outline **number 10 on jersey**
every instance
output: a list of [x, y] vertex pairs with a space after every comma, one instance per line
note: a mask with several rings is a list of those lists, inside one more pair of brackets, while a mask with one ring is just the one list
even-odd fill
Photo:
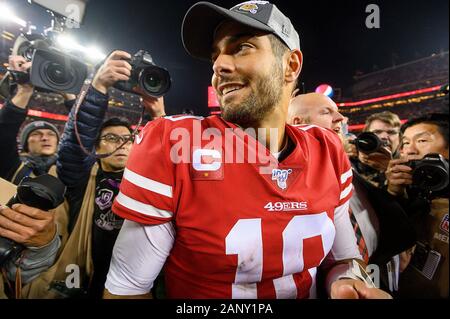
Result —
[[[281, 230], [283, 243], [283, 248], [281, 253], [283, 268], [283, 275], [279, 278], [273, 279], [273, 282], [277, 298], [297, 298], [297, 287], [294, 280], [293, 274], [301, 273], [304, 269], [305, 261], [304, 240], [309, 238], [320, 237], [323, 249], [319, 264], [322, 262], [325, 256], [330, 250], [332, 246], [335, 234], [335, 229], [332, 221], [324, 211], [323, 213], [297, 216], [294, 216], [285, 228]], [[257, 283], [261, 281], [263, 273], [263, 263], [264, 253], [262, 235], [261, 218], [254, 219], [244, 219], [238, 220], [226, 237], [225, 241], [226, 245], [226, 255], [238, 255], [238, 264], [236, 272], [235, 281], [232, 287], [232, 298], [237, 299], [256, 299], [258, 296], [257, 287]], [[308, 269], [313, 281], [315, 278], [316, 268]], [[279, 234], [272, 234], [275, 236]]]

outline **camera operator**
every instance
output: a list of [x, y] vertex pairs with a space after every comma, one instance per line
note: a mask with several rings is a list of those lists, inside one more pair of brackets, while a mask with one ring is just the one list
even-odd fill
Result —
[[[52, 298], [77, 297], [100, 298], [102, 294], [116, 237], [124, 220], [112, 213], [111, 206], [117, 194], [134, 137], [128, 122], [115, 118], [104, 121], [108, 105], [108, 89], [118, 81], [129, 81], [132, 67], [126, 60], [132, 58], [127, 52], [115, 51], [105, 61], [98, 71], [77, 114], [73, 107], [61, 141], [57, 164], [58, 175], [67, 187], [66, 197], [69, 205], [69, 239], [56, 263], [29, 286], [30, 298]], [[163, 98], [153, 98], [143, 95], [143, 104], [153, 118], [165, 115]], [[67, 287], [64, 283], [67, 277], [66, 266], [74, 263], [80, 267], [81, 287], [77, 289]], [[83, 151], [77, 140], [75, 125], [77, 126], [81, 143], [86, 150], [96, 150], [97, 154], [108, 154], [118, 150], [111, 155], [97, 160]]]
[[[12, 182], [17, 185], [24, 177], [31, 176], [38, 176], [49, 172], [54, 176], [57, 171], [51, 168], [56, 162], [56, 156], [57, 148], [60, 136], [57, 128], [51, 123], [44, 121], [34, 121], [25, 126], [22, 130], [20, 140], [23, 156], [20, 156], [17, 147], [17, 136], [21, 126], [25, 122], [27, 114], [27, 108], [34, 91], [34, 87], [28, 83], [17, 84], [17, 89], [15, 95], [9, 100], [7, 100], [4, 106], [0, 111], [0, 129], [2, 133], [0, 136], [0, 143], [2, 146], [3, 155], [0, 160], [0, 177]], [[22, 72], [28, 72], [31, 67], [32, 62], [28, 62], [23, 56], [9, 56], [9, 66], [10, 70]], [[66, 107], [70, 108], [75, 99], [74, 95], [63, 93]]]
[[[17, 85], [17, 92], [5, 105], [0, 111], [0, 129], [2, 133], [0, 136], [0, 142], [2, 146], [3, 155], [0, 161], [0, 177], [12, 182], [17, 185], [23, 177], [31, 175], [40, 175], [48, 172], [51, 166], [55, 164], [57, 147], [59, 139], [59, 133], [55, 126], [50, 123], [43, 121], [32, 122], [22, 130], [21, 141], [23, 151], [27, 153], [24, 157], [20, 157], [18, 152], [16, 139], [20, 128], [26, 118], [28, 104], [34, 92], [34, 87], [29, 84]], [[31, 62], [27, 62], [22, 56], [11, 56], [9, 60], [10, 68], [16, 71], [26, 72], [31, 66]]]
[[[419, 187], [420, 180], [413, 178], [414, 169], [412, 165], [430, 154], [440, 154], [442, 158], [433, 160], [431, 165], [441, 171], [446, 171], [446, 178], [448, 184], [449, 132], [448, 114], [431, 114], [424, 117], [413, 119], [402, 126], [401, 131], [402, 135], [401, 158], [390, 161], [386, 174], [388, 179], [388, 192], [403, 200], [403, 204], [415, 226], [418, 238], [416, 248], [403, 256], [410, 264], [400, 278], [400, 293], [401, 297], [448, 298], [449, 286], [448, 274], [449, 270], [448, 257], [448, 228], [449, 196], [448, 185], [439, 191], [432, 191]], [[445, 160], [448, 164], [445, 169]]]
[[354, 167], [365, 179], [373, 184], [377, 187], [382, 188], [386, 188], [386, 181], [385, 172], [389, 162], [396, 154], [399, 144], [399, 131], [401, 124], [399, 117], [395, 114], [388, 111], [373, 114], [367, 118], [363, 132], [370, 132], [376, 135], [381, 141], [381, 145], [376, 151], [368, 153], [358, 148], [358, 158], [350, 158]]
[[[20, 127], [26, 118], [27, 106], [35, 89], [29, 84], [17, 85], [17, 91], [10, 101], [6, 101], [5, 105], [0, 111], [0, 142], [3, 152], [0, 163], [0, 177], [17, 184], [26, 176], [35, 176], [47, 173], [56, 160], [56, 150], [59, 137], [58, 131], [52, 124], [41, 121], [31, 123], [23, 129], [21, 140], [24, 151], [28, 152], [26, 156], [20, 158], [17, 149], [16, 137]], [[5, 270], [6, 280], [14, 282], [18, 278], [21, 280], [15, 283], [20, 287], [20, 281], [26, 283], [30, 281], [54, 262], [61, 240], [57, 233], [55, 212], [48, 212], [24, 205], [18, 204], [9, 208], [2, 206], [0, 210], [0, 236], [14, 241], [27, 247], [23, 254], [23, 259], [7, 261], [3, 266]], [[22, 56], [10, 56], [9, 63], [11, 69], [24, 72], [31, 68], [31, 62], [27, 62]], [[20, 296], [19, 287], [16, 291], [16, 296]], [[13, 292], [9, 290], [8, 295], [13, 297]], [[16, 274], [22, 274], [17, 277]]]

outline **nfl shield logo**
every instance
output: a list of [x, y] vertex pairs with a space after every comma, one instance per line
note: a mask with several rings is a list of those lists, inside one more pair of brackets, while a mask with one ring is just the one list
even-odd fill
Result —
[[284, 190], [287, 188], [287, 180], [289, 176], [292, 172], [292, 169], [283, 170], [281, 169], [273, 169], [272, 172], [272, 180], [277, 182], [278, 187]]
[[443, 218], [440, 225], [440, 229], [447, 233], [449, 232], [449, 216], [447, 213]]

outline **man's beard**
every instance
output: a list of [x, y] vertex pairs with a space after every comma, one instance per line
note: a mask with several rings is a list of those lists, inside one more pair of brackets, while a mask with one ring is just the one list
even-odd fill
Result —
[[222, 117], [227, 121], [236, 124], [243, 128], [257, 128], [262, 121], [274, 110], [277, 104], [282, 99], [283, 75], [281, 63], [274, 63], [271, 72], [265, 75], [256, 77], [256, 90], [251, 92], [249, 96], [237, 106], [235, 105], [224, 107], [221, 101]]

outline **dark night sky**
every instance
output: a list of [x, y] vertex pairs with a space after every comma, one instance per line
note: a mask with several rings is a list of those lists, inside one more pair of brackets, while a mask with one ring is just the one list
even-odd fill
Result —
[[[383, 68], [391, 66], [393, 53], [397, 64], [436, 53], [442, 49], [448, 51], [449, 43], [448, 0], [430, 0], [426, 1], [390, 0], [377, 1], [373, 0], [272, 1], [290, 18], [300, 35], [302, 49], [304, 56], [304, 65], [301, 78], [309, 92], [322, 83], [328, 83], [335, 87], [346, 88], [352, 83], [352, 77], [357, 69], [366, 72], [373, 70], [374, 65]], [[190, 108], [201, 114], [207, 114], [207, 89], [212, 73], [210, 64], [192, 59], [183, 49], [180, 34], [182, 20], [189, 7], [197, 1], [190, 0], [139, 1], [135, 0], [91, 0], [88, 5], [84, 25], [73, 33], [82, 44], [97, 44], [106, 53], [116, 48], [132, 52], [142, 49], [148, 50], [158, 64], [167, 68], [172, 75], [173, 85], [166, 98], [167, 110], [169, 114], [179, 113], [183, 108]], [[381, 29], [366, 29], [365, 22], [367, 15], [364, 8], [371, 3], [379, 4], [381, 14]], [[25, 9], [23, 13], [30, 20], [32, 15], [48, 24], [42, 17], [37, 17], [42, 10], [25, 8], [25, 0], [13, 0], [13, 6]], [[231, 7], [241, 1], [211, 1], [225, 7]]]

